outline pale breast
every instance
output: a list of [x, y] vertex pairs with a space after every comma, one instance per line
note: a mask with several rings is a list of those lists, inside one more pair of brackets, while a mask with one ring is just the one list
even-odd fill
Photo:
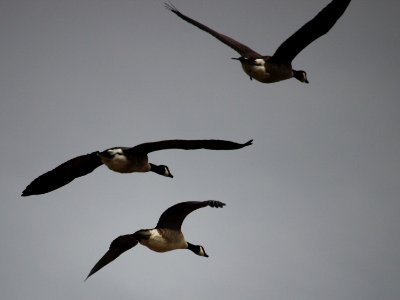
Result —
[[124, 155], [115, 155], [113, 158], [103, 162], [108, 168], [116, 172], [122, 173], [143, 172], [148, 172], [150, 169], [150, 165], [148, 164], [148, 160], [147, 156], [137, 157], [129, 157], [129, 159]]
[[278, 64], [270, 63], [261, 59], [256, 59], [256, 64], [242, 64], [242, 67], [246, 74], [258, 81], [265, 83], [271, 83], [291, 78], [293, 74], [291, 66], [287, 64]]
[[187, 244], [182, 233], [176, 231], [165, 229], [152, 229], [150, 231], [151, 235], [149, 239], [140, 241], [141, 244], [156, 252], [165, 252], [177, 249], [187, 249]]

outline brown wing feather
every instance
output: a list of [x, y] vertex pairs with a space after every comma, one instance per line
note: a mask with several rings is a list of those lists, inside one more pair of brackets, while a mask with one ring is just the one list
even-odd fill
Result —
[[351, 0], [333, 0], [312, 19], [298, 30], [283, 43], [280, 46], [272, 57], [272, 60], [288, 63], [291, 63], [294, 58], [306, 47], [315, 40], [328, 32], [345, 11]]
[[196, 21], [181, 13], [175, 6], [170, 3], [164, 3], [166, 9], [167, 9], [174, 13], [181, 18], [189, 23], [210, 34], [216, 38], [223, 43], [230, 47], [236, 51], [242, 56], [255, 58], [257, 57], [261, 57], [261, 55], [255, 51], [239, 42], [204, 25]]
[[174, 205], [170, 207], [162, 213], [156, 226], [156, 228], [166, 228], [176, 230], [181, 230], [181, 226], [186, 216], [195, 210], [204, 207], [208, 206], [217, 208], [221, 208], [226, 205], [220, 201], [212, 200], [208, 200], [206, 201], [194, 201], [182, 202]]
[[110, 245], [109, 249], [103, 256], [95, 265], [91, 270], [87, 277], [86, 277], [85, 281], [92, 275], [111, 262], [121, 255], [121, 254], [137, 245], [138, 241], [134, 238], [132, 234], [131, 234], [120, 236], [114, 240], [113, 241]]
[[101, 160], [95, 152], [77, 157], [71, 159], [52, 170], [47, 172], [33, 180], [25, 189], [22, 193], [22, 196], [36, 195], [43, 194], [50, 192], [59, 188], [67, 184], [76, 178], [86, 175], [91, 172], [102, 164]]
[[232, 150], [239, 149], [252, 144], [252, 140], [242, 144], [234, 142], [222, 140], [179, 140], [167, 140], [155, 142], [144, 143], [131, 148], [125, 151], [127, 153], [140, 153], [145, 154], [156, 151], [170, 149], [196, 150], [197, 149], [222, 150]]

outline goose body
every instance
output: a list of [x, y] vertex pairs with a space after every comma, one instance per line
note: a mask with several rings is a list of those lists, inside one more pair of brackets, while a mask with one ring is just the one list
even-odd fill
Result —
[[149, 163], [147, 154], [141, 154], [137, 153], [133, 155], [130, 155], [127, 147], [120, 147], [106, 150], [102, 152], [98, 152], [97, 154], [100, 158], [101, 161], [106, 167], [115, 172], [122, 173], [147, 172], [151, 170], [151, 167]]
[[175, 6], [170, 3], [165, 3], [165, 7], [176, 15], [189, 23], [210, 34], [220, 41], [233, 49], [240, 54], [240, 57], [232, 59], [239, 60], [244, 71], [249, 77], [263, 83], [272, 83], [288, 79], [293, 77], [304, 83], [308, 83], [307, 75], [305, 71], [301, 70], [294, 70], [292, 67], [292, 61], [302, 50], [315, 40], [328, 32], [345, 11], [351, 0], [333, 0], [311, 20], [303, 26], [281, 44], [272, 56], [262, 55], [245, 45], [237, 41], [230, 37], [218, 32], [195, 20], [181, 13]]
[[165, 252], [180, 249], [187, 249], [200, 256], [208, 257], [203, 246], [192, 244], [186, 241], [181, 229], [182, 224], [186, 216], [193, 211], [206, 206], [217, 208], [221, 208], [226, 205], [220, 201], [212, 200], [205, 201], [191, 201], [178, 203], [172, 206], [162, 213], [155, 228], [151, 229], [141, 229], [132, 234], [123, 235], [118, 237], [111, 242], [109, 249], [91, 270], [85, 280], [128, 250], [134, 247], [139, 243], [156, 252]]
[[143, 239], [139, 240], [139, 243], [156, 252], [165, 252], [178, 249], [187, 249], [188, 245], [182, 233], [177, 231], [165, 228], [161, 229], [161, 228], [152, 229], [148, 230], [149, 235], [149, 239]]
[[197, 149], [222, 150], [233, 150], [242, 148], [252, 144], [252, 140], [242, 144], [224, 140], [165, 140], [163, 141], [145, 143], [132, 147], [115, 147], [101, 151], [97, 151], [70, 159], [52, 170], [47, 172], [33, 180], [25, 189], [22, 193], [22, 196], [36, 195], [48, 193], [65, 185], [77, 178], [88, 174], [103, 164], [107, 166], [110, 170], [121, 173], [146, 172], [153, 172], [166, 177], [173, 177], [168, 167], [164, 165], [156, 165], [148, 162], [148, 153], [161, 150], [172, 149], [194, 150]]
[[267, 57], [259, 58], [252, 60], [247, 59], [243, 57], [238, 59], [241, 63], [242, 68], [247, 75], [251, 78], [263, 83], [271, 83], [289, 79], [293, 77], [293, 72], [291, 64], [286, 64], [268, 63], [271, 57]]

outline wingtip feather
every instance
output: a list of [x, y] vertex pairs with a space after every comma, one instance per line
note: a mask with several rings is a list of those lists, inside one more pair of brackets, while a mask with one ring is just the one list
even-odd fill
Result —
[[28, 187], [26, 188], [25, 188], [21, 194], [21, 197], [25, 197], [27, 196], [34, 195], [34, 194], [31, 190], [30, 192]]
[[250, 140], [243, 145], [247, 146], [254, 144], [253, 143], [253, 139]]
[[213, 208], [223, 208], [226, 204], [220, 201], [216, 200], [209, 200], [207, 201], [209, 206]]
[[179, 12], [177, 8], [169, 1], [168, 2], [164, 2], [164, 6], [166, 9], [171, 11], [175, 13]]

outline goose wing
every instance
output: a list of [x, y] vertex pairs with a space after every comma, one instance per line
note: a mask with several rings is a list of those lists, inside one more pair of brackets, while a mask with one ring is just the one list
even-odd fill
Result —
[[124, 235], [117, 237], [119, 238], [114, 239], [110, 245], [109, 249], [104, 255], [95, 265], [91, 270], [87, 277], [86, 277], [85, 281], [92, 275], [111, 262], [121, 255], [121, 254], [137, 245], [138, 241], [134, 238], [132, 234], [127, 234], [129, 235]]
[[230, 47], [236, 51], [242, 56], [255, 58], [257, 57], [261, 57], [261, 55], [250, 48], [231, 38], [212, 29], [188, 17], [180, 12], [175, 6], [170, 3], [164, 3], [166, 9], [167, 9], [174, 13], [181, 18], [189, 23], [210, 34], [216, 38], [223, 43]]
[[124, 151], [129, 154], [140, 153], [145, 154], [156, 151], [170, 149], [176, 149], [193, 150], [198, 149], [221, 150], [232, 150], [239, 149], [252, 144], [252, 140], [242, 144], [234, 142], [222, 140], [179, 140], [167, 140], [155, 142], [144, 143], [128, 149]]
[[285, 41], [281, 44], [272, 57], [272, 59], [280, 62], [291, 63], [294, 58], [306, 47], [315, 40], [328, 32], [345, 11], [351, 0], [333, 0], [324, 8], [311, 20], [303, 26]]
[[79, 156], [69, 160], [60, 165], [52, 170], [47, 172], [33, 180], [25, 189], [22, 193], [22, 196], [36, 195], [43, 194], [50, 192], [59, 188], [67, 184], [76, 178], [83, 176], [90, 173], [102, 164], [100, 157], [95, 152], [88, 154]]
[[216, 208], [222, 208], [226, 204], [219, 201], [213, 200], [208, 200], [206, 201], [194, 201], [182, 202], [177, 204], [170, 207], [162, 213], [157, 224], [156, 228], [166, 228], [174, 230], [181, 230], [181, 226], [186, 216], [195, 210], [204, 207], [208, 206]]

